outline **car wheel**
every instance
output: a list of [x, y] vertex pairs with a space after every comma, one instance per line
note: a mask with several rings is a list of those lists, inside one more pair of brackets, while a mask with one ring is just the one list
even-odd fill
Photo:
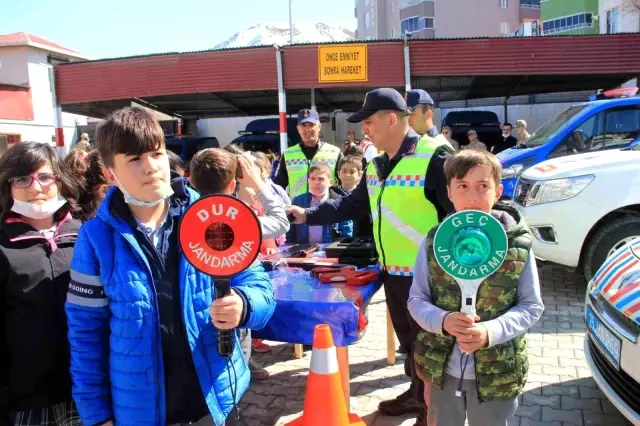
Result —
[[628, 216], [616, 219], [602, 226], [593, 236], [585, 252], [583, 262], [583, 273], [586, 280], [589, 281], [609, 256], [618, 249], [635, 238], [640, 236], [640, 217], [632, 216]]

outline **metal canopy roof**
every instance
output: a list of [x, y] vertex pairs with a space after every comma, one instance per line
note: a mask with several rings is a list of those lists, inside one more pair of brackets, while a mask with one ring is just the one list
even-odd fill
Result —
[[[192, 118], [256, 115], [273, 115], [278, 113], [276, 49], [271, 47], [160, 55], [65, 64], [55, 67], [58, 98], [64, 111], [88, 116], [101, 117], [134, 101], [170, 115]], [[640, 41], [640, 34], [621, 35], [482, 39], [415, 40], [409, 42], [411, 67], [411, 85], [428, 91], [437, 103], [457, 100], [487, 98], [507, 98], [520, 95], [613, 88], [640, 74], [640, 55], [636, 54]], [[369, 81], [365, 83], [320, 84], [317, 77], [317, 45], [298, 45], [283, 48], [284, 80], [288, 113], [294, 113], [311, 105], [311, 88], [315, 88], [315, 98], [318, 111], [325, 112], [337, 110], [354, 111], [363, 103], [366, 92], [376, 87], [394, 87], [400, 91], [404, 91], [403, 41], [377, 41], [369, 44]], [[528, 52], [523, 58], [505, 62], [502, 52]]]

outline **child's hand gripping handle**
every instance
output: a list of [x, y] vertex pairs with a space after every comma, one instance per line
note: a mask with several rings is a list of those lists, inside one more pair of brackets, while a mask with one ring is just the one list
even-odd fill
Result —
[[[218, 330], [218, 351], [220, 356], [225, 357], [230, 357], [233, 352], [233, 335], [234, 331], [231, 329], [229, 330]], [[215, 296], [217, 300], [231, 294], [230, 283], [229, 279], [216, 279], [214, 284], [215, 290]]]

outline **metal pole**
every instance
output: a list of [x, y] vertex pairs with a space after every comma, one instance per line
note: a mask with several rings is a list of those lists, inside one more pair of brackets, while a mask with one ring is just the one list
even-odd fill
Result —
[[317, 110], [316, 104], [315, 89], [313, 88], [311, 88], [311, 109], [313, 110]]
[[286, 107], [286, 97], [283, 78], [282, 54], [282, 50], [279, 46], [275, 45], [276, 49], [278, 94], [279, 108], [279, 120], [280, 142], [280, 153], [282, 156], [288, 147]]
[[289, 0], [289, 21], [290, 37], [290, 41], [289, 39], [290, 44], [293, 44], [294, 35], [293, 31], [292, 14], [292, 1], [294, 0]]
[[58, 103], [57, 98], [54, 69], [52, 65], [46, 64], [48, 67], [48, 71], [50, 83], [50, 87], [52, 98], [53, 113], [55, 132], [56, 150], [60, 156], [64, 156], [68, 153], [65, 144], [63, 127], [61, 106]]
[[411, 90], [411, 82], [410, 59], [410, 54], [407, 35], [405, 32], [404, 37], [404, 60], [405, 82], [405, 90], [407, 91]]

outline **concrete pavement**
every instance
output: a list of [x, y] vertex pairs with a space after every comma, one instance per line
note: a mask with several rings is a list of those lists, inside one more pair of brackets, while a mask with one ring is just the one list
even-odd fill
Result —
[[[511, 426], [625, 426], [630, 425], [599, 390], [591, 377], [584, 358], [583, 345], [584, 332], [583, 307], [586, 286], [578, 274], [562, 267], [539, 263], [545, 314], [528, 335], [530, 369], [528, 383]], [[380, 401], [392, 398], [409, 388], [408, 382], [404, 376], [403, 357], [399, 355], [395, 366], [386, 366], [386, 314], [383, 290], [374, 297], [369, 309], [369, 325], [364, 338], [350, 349], [351, 381], [351, 410], [358, 414], [371, 426], [412, 426], [416, 419], [412, 417], [392, 418], [380, 415], [376, 410]], [[275, 343], [270, 353], [256, 355], [255, 360], [264, 365], [271, 373], [271, 377], [263, 382], [254, 381], [241, 403], [242, 424], [249, 426], [264, 426], [283, 425], [301, 414], [310, 359], [310, 351], [300, 360], [293, 359], [292, 345]]]

